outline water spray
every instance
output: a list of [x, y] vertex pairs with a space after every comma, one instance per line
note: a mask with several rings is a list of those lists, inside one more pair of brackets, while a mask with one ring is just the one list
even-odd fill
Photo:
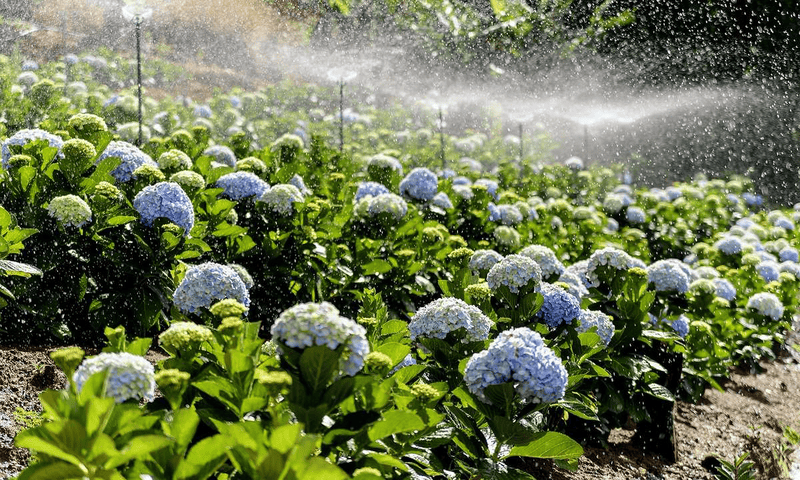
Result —
[[136, 48], [137, 54], [137, 85], [138, 107], [138, 141], [137, 146], [141, 147], [143, 142], [142, 129], [142, 91], [141, 68], [141, 48], [140, 44], [141, 32], [141, 23], [152, 16], [152, 9], [146, 7], [138, 1], [137, 4], [130, 4], [123, 7], [122, 12], [125, 19], [130, 21], [134, 21], [135, 25]]
[[442, 164], [443, 171], [446, 167], [445, 148], [445, 143], [443, 129], [444, 125], [443, 116], [443, 110], [441, 104], [438, 109], [439, 119], [439, 124], [440, 148], [440, 152]]
[[357, 76], [357, 72], [344, 70], [340, 68], [335, 68], [328, 71], [327, 74], [328, 78], [339, 83], [339, 88], [340, 97], [339, 106], [339, 150], [342, 154], [344, 143], [344, 135], [343, 100], [343, 94], [345, 82], [353, 79]]
[[522, 161], [523, 157], [523, 151], [524, 153], [523, 146], [523, 126], [521, 122], [519, 125], [519, 158], [520, 162]]

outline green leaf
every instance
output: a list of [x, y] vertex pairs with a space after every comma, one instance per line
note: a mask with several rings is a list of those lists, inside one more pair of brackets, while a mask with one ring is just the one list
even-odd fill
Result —
[[42, 275], [43, 272], [34, 266], [23, 263], [16, 262], [2, 259], [4, 260], [0, 260], [0, 269], [4, 270], [8, 273], [17, 273], [37, 275]]
[[490, 427], [499, 442], [511, 445], [525, 445], [535, 438], [536, 432], [521, 423], [513, 421], [503, 416], [496, 416], [491, 418], [487, 419]]
[[537, 480], [533, 476], [521, 470], [508, 466], [501, 462], [495, 462], [489, 458], [480, 459], [478, 470], [480, 475], [475, 478], [481, 478], [489, 480]]
[[646, 392], [651, 395], [662, 400], [673, 402], [675, 401], [675, 397], [667, 388], [662, 385], [655, 383], [647, 384], [647, 388]]
[[127, 216], [122, 215], [118, 216], [115, 216], [108, 219], [106, 223], [113, 226], [126, 224], [136, 220], [138, 218], [134, 216]]
[[583, 449], [579, 444], [569, 437], [563, 434], [556, 432], [542, 432], [536, 434], [534, 439], [526, 445], [514, 446], [507, 457], [516, 456], [538, 458], [561, 459], [566, 459], [579, 458], [583, 453]]
[[395, 468], [404, 472], [408, 472], [409, 470], [405, 463], [391, 455], [380, 453], [371, 453], [366, 456], [373, 460], [378, 464], [390, 467]]
[[393, 365], [396, 365], [402, 361], [409, 353], [411, 349], [408, 345], [405, 345], [398, 342], [389, 342], [376, 347], [375, 351], [385, 354], [392, 359]]
[[290, 451], [295, 446], [302, 431], [302, 425], [298, 424], [289, 424], [276, 427], [270, 435], [270, 441], [271, 447], [284, 454]]
[[363, 270], [363, 275], [367, 276], [372, 275], [378, 273], [386, 273], [392, 269], [392, 265], [386, 261], [380, 259], [376, 259], [362, 266]]
[[61, 461], [51, 461], [44, 463], [33, 463], [22, 471], [16, 480], [40, 480], [63, 479], [80, 479], [85, 478], [85, 472], [77, 466]]
[[129, 443], [120, 450], [120, 454], [113, 457], [104, 465], [104, 468], [114, 468], [125, 464], [133, 460], [146, 460], [150, 453], [170, 445], [173, 441], [169, 438], [161, 435], [143, 435], [132, 438]]
[[299, 364], [303, 382], [307, 385], [310, 390], [309, 394], [313, 397], [320, 394], [338, 371], [340, 352], [332, 350], [325, 346], [313, 346], [304, 350], [299, 360]]
[[152, 343], [152, 338], [137, 338], [132, 341], [126, 344], [125, 351], [132, 354], [140, 356], [144, 356], [149, 350]]
[[494, 406], [501, 409], [506, 415], [510, 415], [513, 411], [516, 397], [513, 383], [509, 382], [500, 384], [487, 386], [484, 390], [484, 394], [491, 403]]
[[21, 186], [23, 191], [27, 191], [29, 185], [32, 180], [38, 171], [33, 167], [26, 165], [18, 168], [18, 173], [20, 181]]
[[401, 410], [391, 410], [383, 413], [383, 419], [377, 422], [369, 429], [368, 434], [370, 440], [375, 441], [397, 433], [407, 432], [421, 430], [425, 428], [425, 424], [419, 416], [412, 412]]
[[226, 452], [231, 448], [231, 439], [224, 435], [215, 435], [215, 436], [202, 439], [193, 446], [189, 451], [185, 460], [180, 463], [174, 476], [174, 480], [204, 480], [210, 476], [226, 462], [227, 458]]

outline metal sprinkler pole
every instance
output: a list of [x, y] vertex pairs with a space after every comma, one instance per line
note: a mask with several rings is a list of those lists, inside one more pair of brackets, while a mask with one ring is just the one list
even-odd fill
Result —
[[443, 121], [443, 113], [441, 105], [439, 108], [439, 128], [440, 144], [441, 152], [440, 152], [442, 164], [443, 171], [446, 167], [445, 148], [443, 129], [444, 122]]
[[137, 16], [135, 24], [137, 56], [137, 76], [138, 98], [138, 147], [142, 147], [142, 94], [141, 67], [140, 30], [141, 19]]
[[340, 153], [343, 152], [343, 146], [344, 142], [343, 135], [343, 91], [344, 81], [340, 79], [340, 112], [339, 133], [339, 137], [340, 143], [339, 147]]

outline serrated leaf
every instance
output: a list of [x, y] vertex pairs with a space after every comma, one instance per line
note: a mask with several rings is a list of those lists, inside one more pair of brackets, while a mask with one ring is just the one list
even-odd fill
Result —
[[513, 447], [506, 457], [517, 456], [536, 458], [563, 459], [579, 458], [583, 453], [583, 448], [576, 442], [566, 435], [556, 432], [541, 432], [536, 434], [536, 438], [527, 444]]
[[35, 275], [41, 275], [44, 273], [37, 268], [31, 265], [12, 261], [3, 259], [4, 260], [0, 260], [0, 269], [4, 270], [8, 273], [19, 273]]
[[412, 412], [401, 410], [391, 410], [383, 413], [383, 419], [375, 423], [368, 431], [368, 436], [371, 441], [379, 440], [394, 434], [421, 430], [425, 428], [425, 424], [419, 416]]

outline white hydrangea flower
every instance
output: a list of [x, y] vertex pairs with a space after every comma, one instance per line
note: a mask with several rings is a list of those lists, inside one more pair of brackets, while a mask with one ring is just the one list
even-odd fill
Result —
[[101, 353], [93, 357], [84, 360], [72, 377], [79, 392], [85, 383], [92, 375], [103, 371], [107, 372], [106, 385], [106, 395], [114, 398], [116, 402], [120, 403], [130, 398], [143, 399], [148, 402], [154, 400], [155, 384], [154, 367], [143, 357], [124, 352], [119, 353]]
[[449, 332], [462, 328], [467, 332], [464, 341], [478, 341], [487, 339], [493, 322], [476, 307], [456, 298], [447, 297], [435, 300], [417, 311], [412, 318], [408, 326], [411, 339], [414, 340], [418, 337], [429, 337], [444, 339]]

